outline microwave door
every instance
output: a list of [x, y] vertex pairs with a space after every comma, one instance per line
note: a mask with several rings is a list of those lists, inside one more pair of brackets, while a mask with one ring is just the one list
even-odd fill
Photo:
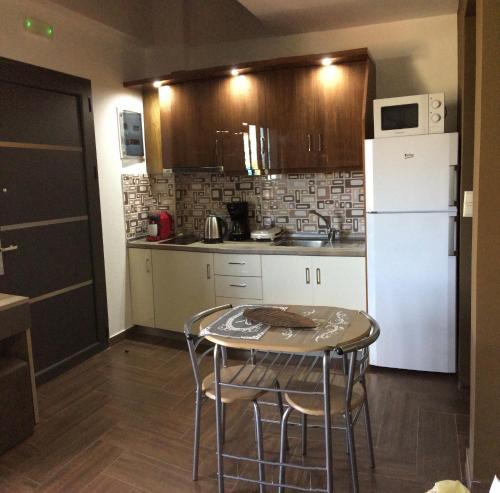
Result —
[[399, 130], [403, 130], [417, 128], [419, 127], [419, 106], [417, 102], [408, 104], [381, 106], [381, 125], [382, 131]]
[[411, 96], [374, 100], [374, 132], [375, 138], [416, 135], [428, 134], [428, 95]]

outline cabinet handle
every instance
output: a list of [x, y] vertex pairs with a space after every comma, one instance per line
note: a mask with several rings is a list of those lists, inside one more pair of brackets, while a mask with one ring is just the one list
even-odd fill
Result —
[[307, 136], [308, 152], [311, 152], [312, 150], [312, 135], [308, 133]]
[[246, 262], [244, 261], [240, 262], [228, 262], [229, 265], [246, 265]]
[[316, 280], [318, 285], [321, 284], [321, 272], [319, 268], [317, 268], [316, 271]]
[[219, 152], [219, 140], [217, 137], [215, 140], [215, 146], [216, 164], [219, 165], [220, 165]]
[[211, 279], [211, 269], [210, 264], [207, 264], [207, 279]]
[[322, 152], [323, 148], [323, 140], [322, 135], [320, 132], [318, 135], [318, 151], [321, 152]]
[[306, 284], [310, 284], [310, 269], [308, 268], [305, 269], [306, 277]]
[[150, 258], [146, 258], [145, 266], [146, 268], [146, 272], [149, 273], [151, 272], [150, 265], [151, 265], [151, 261]]
[[247, 287], [247, 284], [230, 284], [230, 287], [234, 287], [243, 288]]

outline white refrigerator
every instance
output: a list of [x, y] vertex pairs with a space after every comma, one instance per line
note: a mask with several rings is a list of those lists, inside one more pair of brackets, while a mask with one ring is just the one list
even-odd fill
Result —
[[381, 328], [380, 338], [371, 349], [370, 363], [377, 366], [415, 370], [453, 373], [456, 369], [456, 183], [458, 156], [458, 133], [447, 133], [369, 140], [365, 141], [368, 312], [377, 320]]

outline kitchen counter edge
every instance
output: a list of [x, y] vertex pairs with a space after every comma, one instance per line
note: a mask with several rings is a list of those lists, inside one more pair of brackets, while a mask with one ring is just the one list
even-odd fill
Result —
[[207, 244], [199, 242], [187, 245], [173, 245], [157, 243], [140, 239], [127, 241], [127, 248], [136, 248], [196, 252], [234, 254], [278, 255], [313, 256], [356, 257], [366, 257], [366, 251], [365, 242], [360, 240], [352, 241], [341, 243], [332, 247], [300, 247], [282, 246], [267, 244], [263, 244], [252, 242], [242, 242], [236, 245], [231, 242], [227, 242], [214, 244]]

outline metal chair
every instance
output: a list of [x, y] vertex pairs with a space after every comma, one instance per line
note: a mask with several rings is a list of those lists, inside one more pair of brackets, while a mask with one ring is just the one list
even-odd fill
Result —
[[[369, 346], [377, 340], [380, 334], [380, 329], [377, 322], [366, 313], [361, 312], [370, 322], [371, 327], [369, 335], [351, 344], [337, 346], [334, 351], [344, 359], [344, 374], [333, 374], [330, 380], [330, 416], [342, 416], [345, 420], [345, 427], [331, 427], [335, 429], [345, 430], [350, 461], [353, 491], [357, 493], [359, 489], [354, 438], [354, 427], [362, 410], [364, 413], [371, 464], [372, 469], [375, 465], [365, 374], [369, 363]], [[286, 460], [286, 440], [288, 420], [294, 409], [301, 413], [302, 437], [302, 452], [304, 456], [307, 451], [307, 416], [324, 416], [325, 405], [323, 396], [292, 393], [285, 393], [285, 399], [288, 406], [283, 415], [280, 450], [280, 463], [284, 464]], [[320, 378], [315, 381], [302, 382], [302, 389], [313, 390], [321, 386], [323, 383]], [[285, 467], [281, 466], [279, 471], [280, 479], [279, 484], [285, 484]], [[284, 490], [280, 487], [279, 492]]]
[[[232, 308], [232, 305], [228, 304], [212, 308], [196, 314], [185, 323], [184, 328], [194, 375], [196, 391], [195, 416], [195, 425], [193, 451], [193, 462], [192, 477], [195, 482], [198, 478], [201, 407], [206, 398], [216, 400], [215, 377], [213, 372], [203, 378], [200, 373], [200, 364], [204, 357], [213, 352], [213, 346], [203, 351], [198, 352], [199, 347], [204, 338], [193, 332], [193, 328], [204, 318], [218, 311]], [[222, 433], [224, 438], [226, 406], [236, 401], [252, 401], [254, 410], [256, 442], [257, 446], [257, 456], [259, 460], [263, 459], [262, 427], [259, 408], [257, 400], [267, 391], [243, 388], [230, 388], [224, 387], [221, 392], [222, 412]], [[222, 354], [221, 382], [232, 382], [236, 384], [243, 382], [248, 378], [250, 372], [256, 372], [252, 368], [244, 365], [227, 366], [227, 357], [225, 348], [221, 348]], [[276, 376], [272, 371], [260, 376], [263, 380], [263, 386], [276, 386]], [[264, 481], [264, 469], [263, 465], [259, 469], [260, 480]], [[258, 371], [255, 375], [259, 375]]]

